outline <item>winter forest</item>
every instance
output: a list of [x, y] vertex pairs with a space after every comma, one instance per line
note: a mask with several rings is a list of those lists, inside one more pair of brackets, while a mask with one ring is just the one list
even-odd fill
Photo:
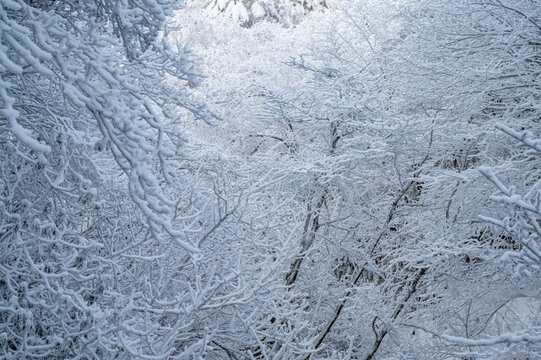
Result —
[[541, 0], [185, 0], [0, 0], [0, 359], [135, 359], [316, 360], [541, 359]]

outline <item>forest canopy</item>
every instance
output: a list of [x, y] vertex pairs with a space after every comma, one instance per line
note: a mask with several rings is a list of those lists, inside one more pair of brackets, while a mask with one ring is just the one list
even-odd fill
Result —
[[475, 359], [541, 359], [541, 2], [537, 0], [353, 0], [349, 1], [249, 0], [186, 1], [168, 0], [0, 0], [0, 359]]

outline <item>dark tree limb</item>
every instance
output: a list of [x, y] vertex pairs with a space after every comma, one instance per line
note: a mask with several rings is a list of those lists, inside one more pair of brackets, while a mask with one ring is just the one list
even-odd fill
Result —
[[319, 221], [320, 211], [325, 201], [325, 193], [320, 198], [313, 213], [310, 210], [310, 206], [308, 206], [308, 213], [305, 222], [304, 231], [301, 243], [301, 250], [292, 264], [290, 270], [285, 276], [286, 286], [291, 287], [296, 280], [300, 270], [301, 265], [308, 251], [313, 244], [317, 232], [320, 226]]
[[[426, 274], [427, 268], [421, 269], [412, 282], [407, 294], [402, 302], [398, 306], [392, 316], [391, 320], [396, 320], [397, 318], [404, 309], [405, 305], [416, 291], [421, 278]], [[386, 335], [388, 334], [389, 330], [384, 328], [382, 331], [378, 331], [375, 327], [375, 323], [378, 318], [377, 315], [373, 321], [373, 330], [376, 336], [371, 352], [367, 356], [364, 360], [372, 360], [378, 350]]]

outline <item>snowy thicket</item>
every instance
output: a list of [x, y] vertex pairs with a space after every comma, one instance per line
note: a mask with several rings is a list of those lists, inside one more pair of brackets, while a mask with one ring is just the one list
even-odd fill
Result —
[[[326, 6], [327, 2], [265, 1], [220, 1], [208, 3], [205, 10], [194, 1], [181, 11], [176, 0], [40, 1], [0, 0], [0, 358], [193, 359], [533, 359], [541, 357], [541, 186], [541, 3], [537, 0], [460, 0], [392, 1], [360, 0], [338, 3], [331, 11], [307, 13]], [[208, 12], [227, 14], [243, 24], [205, 16]]]

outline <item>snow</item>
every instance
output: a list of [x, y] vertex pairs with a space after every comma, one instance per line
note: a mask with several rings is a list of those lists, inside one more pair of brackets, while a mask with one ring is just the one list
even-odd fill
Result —
[[8, 96], [6, 90], [9, 85], [2, 80], [0, 80], [0, 96], [4, 102], [4, 108], [0, 110], [0, 114], [7, 118], [9, 123], [9, 129], [14, 136], [21, 142], [31, 148], [39, 152], [47, 153], [51, 151], [51, 148], [47, 145], [40, 142], [33, 138], [30, 130], [26, 129], [17, 122], [19, 112], [13, 108], [14, 99]]
[[262, 5], [258, 2], [254, 2], [251, 7], [251, 9], [252, 13], [255, 19], [264, 17], [266, 13], [265, 10]]

